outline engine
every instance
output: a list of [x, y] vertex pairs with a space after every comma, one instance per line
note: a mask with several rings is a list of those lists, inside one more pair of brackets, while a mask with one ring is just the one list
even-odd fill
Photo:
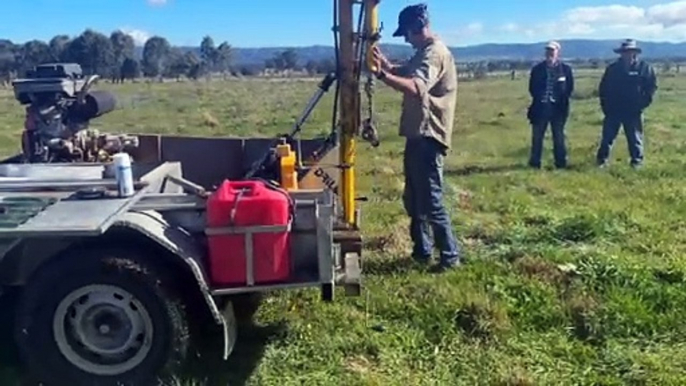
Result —
[[22, 137], [22, 150], [25, 162], [32, 163], [81, 162], [107, 162], [113, 154], [138, 147], [138, 138], [127, 134], [117, 135], [102, 133], [89, 127], [90, 121], [116, 109], [116, 98], [112, 93], [105, 91], [89, 91], [98, 78], [97, 74], [85, 78], [80, 65], [71, 63], [41, 64], [27, 73], [25, 78], [18, 79], [13, 82], [15, 98], [26, 107], [24, 130]]

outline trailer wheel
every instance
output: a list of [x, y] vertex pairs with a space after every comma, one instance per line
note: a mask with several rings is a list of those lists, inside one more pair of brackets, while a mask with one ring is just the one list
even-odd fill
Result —
[[169, 285], [170, 279], [133, 251], [124, 249], [89, 249], [66, 256], [48, 264], [30, 280], [19, 305], [15, 334], [22, 358], [31, 372], [46, 384], [65, 385], [152, 385], [168, 376], [182, 364], [189, 346], [189, 336], [186, 316], [180, 299]]

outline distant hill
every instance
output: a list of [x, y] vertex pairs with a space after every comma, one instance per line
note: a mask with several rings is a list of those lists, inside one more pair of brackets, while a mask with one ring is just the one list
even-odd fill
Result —
[[[528, 44], [485, 44], [451, 48], [458, 61], [465, 62], [487, 60], [535, 60], [541, 58], [543, 53], [542, 47], [544, 42]], [[618, 45], [619, 40], [580, 40], [560, 40], [563, 48], [562, 56], [568, 59], [605, 59], [617, 56], [612, 50]], [[266, 60], [290, 47], [273, 47], [247, 48], [235, 47], [234, 51], [236, 55], [236, 63], [240, 65], [262, 65]], [[678, 43], [654, 42], [644, 42], [640, 44], [644, 51], [643, 57], [648, 58], [686, 57], [686, 42]], [[333, 46], [316, 46], [293, 47], [296, 51], [300, 63], [304, 64], [311, 60], [318, 61], [334, 57]], [[403, 58], [413, 54], [410, 45], [386, 44], [381, 46], [389, 56], [395, 58]], [[184, 50], [192, 50], [199, 53], [199, 47], [180, 47]], [[142, 48], [138, 48], [138, 53], [142, 53]]]
[[[542, 58], [544, 42], [531, 44], [487, 44], [456, 48], [452, 48], [458, 59], [469, 61], [487, 59], [512, 59], [525, 60]], [[618, 56], [613, 51], [620, 43], [616, 40], [561, 40], [562, 50], [562, 56], [569, 59], [603, 59], [612, 58]], [[643, 50], [643, 58], [649, 58], [686, 57], [686, 42], [677, 43], [655, 42], [643, 42], [638, 44]]]

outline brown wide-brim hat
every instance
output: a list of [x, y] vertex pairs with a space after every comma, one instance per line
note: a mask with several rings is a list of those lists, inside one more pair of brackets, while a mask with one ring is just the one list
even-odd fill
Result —
[[613, 51], [616, 53], [620, 53], [629, 51], [633, 51], [638, 53], [642, 53], [642, 49], [640, 48], [635, 40], [631, 39], [628, 39], [621, 43], [620, 47], [614, 49]]

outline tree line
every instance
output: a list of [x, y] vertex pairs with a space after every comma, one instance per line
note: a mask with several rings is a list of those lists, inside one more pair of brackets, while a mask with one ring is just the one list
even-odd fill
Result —
[[[66, 35], [57, 35], [49, 41], [33, 40], [18, 45], [7, 39], [0, 39], [0, 80], [20, 76], [36, 65], [51, 62], [71, 62], [80, 64], [86, 74], [97, 74], [116, 82], [141, 77], [153, 77], [177, 78], [184, 76], [193, 79], [212, 73], [252, 75], [268, 72], [295, 71], [318, 75], [336, 70], [333, 58], [299, 60], [297, 49], [287, 49], [277, 53], [262, 63], [236, 63], [235, 51], [226, 40], [217, 46], [211, 36], [204, 36], [198, 49], [183, 49], [171, 45], [165, 37], [153, 36], [145, 42], [141, 53], [137, 55], [134, 39], [129, 35], [119, 30], [112, 32], [109, 36], [91, 29], [87, 29], [74, 38]], [[504, 59], [462, 61], [457, 64], [460, 72], [479, 78], [493, 72], [529, 70], [538, 60], [513, 60]], [[573, 59], [567, 61], [576, 68], [603, 68], [610, 60], [596, 59]], [[683, 58], [665, 58], [660, 60], [664, 71], [674, 68], [679, 69], [678, 63], [684, 62]]]
[[85, 74], [97, 74], [117, 82], [142, 76], [149, 77], [174, 77], [187, 76], [191, 78], [197, 78], [207, 73], [228, 71], [231, 67], [233, 53], [231, 45], [225, 41], [217, 46], [209, 35], [204, 37], [200, 45], [199, 53], [183, 50], [170, 44], [166, 38], [154, 35], [144, 43], [141, 59], [136, 57], [136, 49], [134, 39], [129, 35], [119, 30], [112, 32], [109, 36], [91, 29], [86, 30], [74, 38], [65, 35], [57, 35], [48, 42], [34, 39], [23, 44], [16, 44], [6, 39], [0, 39], [0, 77], [8, 77], [19, 76], [36, 65], [53, 62], [68, 62], [80, 64]]
[[32, 40], [22, 44], [16, 44], [7, 39], [0, 39], [0, 79], [10, 79], [24, 74], [36, 65], [54, 62], [65, 62], [78, 63], [86, 74], [97, 74], [114, 82], [141, 77], [156, 78], [154, 77], [177, 78], [183, 76], [193, 79], [212, 73], [254, 75], [267, 70], [275, 71], [300, 70], [315, 73], [324, 73], [336, 70], [333, 58], [317, 61], [311, 60], [301, 65], [296, 49], [286, 49], [260, 64], [236, 64], [233, 47], [226, 41], [216, 46], [212, 37], [206, 35], [200, 43], [199, 50], [190, 50], [172, 46], [166, 38], [159, 36], [153, 36], [144, 43], [141, 54], [137, 55], [137, 51], [133, 37], [120, 30], [113, 31], [109, 36], [92, 29], [87, 29], [78, 36], [58, 35], [46, 42], [41, 40]]

